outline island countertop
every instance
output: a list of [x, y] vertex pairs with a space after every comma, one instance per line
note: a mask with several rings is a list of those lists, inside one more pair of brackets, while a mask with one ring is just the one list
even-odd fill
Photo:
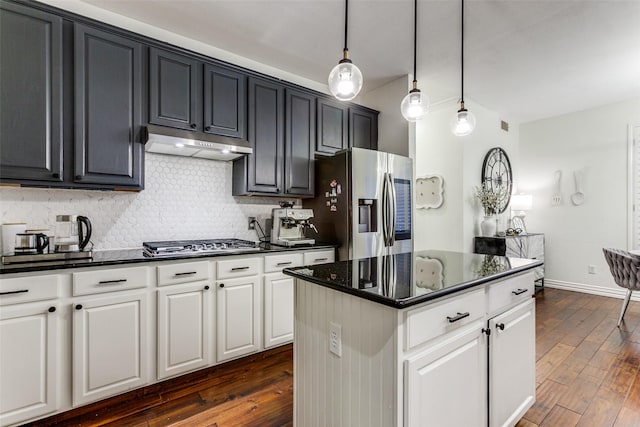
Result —
[[283, 272], [293, 277], [396, 308], [404, 308], [432, 300], [492, 281], [527, 271], [544, 264], [538, 260], [436, 250], [426, 250], [407, 253], [293, 268], [287, 268]]

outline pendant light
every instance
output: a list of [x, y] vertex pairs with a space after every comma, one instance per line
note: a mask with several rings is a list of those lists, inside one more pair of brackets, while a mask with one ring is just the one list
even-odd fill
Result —
[[410, 122], [414, 122], [423, 118], [429, 112], [429, 99], [427, 95], [422, 93], [417, 87], [416, 65], [417, 51], [417, 0], [414, 0], [414, 43], [413, 60], [414, 64], [413, 71], [413, 88], [403, 99], [401, 103], [401, 113], [406, 120]]
[[476, 122], [474, 115], [465, 108], [464, 99], [464, 0], [461, 0], [461, 87], [460, 108], [451, 121], [451, 128], [454, 135], [461, 136], [468, 135], [474, 130]]
[[328, 79], [329, 89], [333, 96], [339, 100], [346, 101], [354, 99], [358, 94], [362, 88], [363, 80], [362, 74], [358, 67], [348, 58], [347, 38], [348, 16], [348, 0], [345, 0], [345, 22], [343, 58], [339, 62], [331, 71]]

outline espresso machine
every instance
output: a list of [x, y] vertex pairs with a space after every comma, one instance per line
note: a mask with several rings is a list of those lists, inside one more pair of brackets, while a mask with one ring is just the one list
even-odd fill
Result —
[[312, 209], [295, 208], [285, 205], [284, 207], [273, 209], [272, 214], [272, 228], [270, 241], [272, 244], [289, 247], [293, 246], [315, 244], [315, 239], [306, 237], [305, 233], [308, 229], [312, 229], [317, 233], [317, 229], [310, 221], [314, 216]]

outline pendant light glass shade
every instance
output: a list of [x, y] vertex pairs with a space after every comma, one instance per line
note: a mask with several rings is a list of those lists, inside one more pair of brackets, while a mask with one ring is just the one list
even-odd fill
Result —
[[475, 116], [466, 109], [464, 103], [464, 0], [461, 0], [461, 87], [460, 108], [452, 119], [451, 122], [451, 130], [455, 136], [464, 136], [469, 134], [474, 130], [476, 122]]
[[464, 103], [461, 103], [461, 107], [453, 118], [451, 122], [451, 129], [455, 136], [464, 136], [470, 134], [474, 130], [476, 123], [475, 116], [464, 107]]
[[363, 77], [361, 72], [358, 67], [351, 62], [348, 58], [343, 58], [331, 71], [328, 79], [329, 89], [332, 95], [339, 100], [346, 101], [354, 99], [357, 96], [361, 89], [363, 84]]
[[423, 94], [417, 87], [416, 67], [417, 55], [417, 0], [414, 0], [414, 31], [413, 74], [414, 78], [413, 83], [413, 88], [403, 99], [400, 106], [403, 117], [410, 122], [415, 122], [425, 117], [429, 110], [430, 101], [427, 95]]
[[357, 66], [352, 63], [348, 56], [347, 38], [348, 32], [348, 0], [345, 0], [345, 15], [344, 42], [343, 57], [335, 67], [331, 71], [328, 78], [328, 85], [331, 93], [337, 100], [346, 101], [354, 99], [361, 90], [363, 83], [363, 77], [361, 72]]
[[413, 89], [404, 97], [401, 103], [401, 113], [406, 120], [410, 122], [414, 122], [424, 118], [429, 111], [429, 99], [427, 95], [422, 93], [419, 89]]

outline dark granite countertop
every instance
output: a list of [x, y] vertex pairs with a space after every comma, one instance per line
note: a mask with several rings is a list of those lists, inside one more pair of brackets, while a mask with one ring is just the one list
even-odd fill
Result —
[[293, 247], [283, 247], [263, 242], [254, 250], [246, 250], [234, 252], [213, 253], [205, 254], [182, 255], [155, 257], [151, 257], [144, 254], [142, 249], [93, 251], [93, 259], [82, 259], [74, 260], [30, 263], [12, 264], [8, 264], [0, 266], [0, 274], [5, 274], [26, 272], [43, 271], [74, 268], [129, 264], [133, 263], [154, 262], [159, 262], [173, 260], [187, 260], [229, 256], [239, 255], [262, 254], [292, 251], [324, 249], [329, 248], [336, 248], [335, 244], [326, 244], [304, 245]]
[[304, 280], [396, 308], [403, 308], [431, 300], [534, 268], [541, 265], [542, 261], [489, 255], [432, 250], [409, 253], [285, 269], [284, 273]]

